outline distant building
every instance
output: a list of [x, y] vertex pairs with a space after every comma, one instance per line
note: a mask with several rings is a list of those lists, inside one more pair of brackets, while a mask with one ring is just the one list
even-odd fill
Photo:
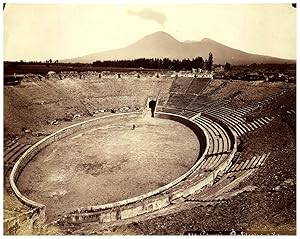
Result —
[[266, 80], [266, 77], [265, 76], [260, 74], [256, 72], [252, 72], [254, 73], [249, 73], [246, 75], [246, 79], [250, 81]]
[[198, 69], [196, 68], [192, 68], [192, 73], [198, 73]]
[[225, 68], [222, 66], [218, 66], [214, 68], [214, 72], [217, 73], [221, 73], [225, 72]]
[[222, 73], [215, 73], [213, 76], [214, 79], [224, 79], [224, 76], [226, 76]]
[[198, 74], [197, 75], [198, 78], [208, 78], [213, 79], [213, 73], [206, 71], [206, 72]]
[[194, 77], [194, 75], [195, 74], [191, 73], [191, 71], [179, 71], [178, 73], [178, 77]]

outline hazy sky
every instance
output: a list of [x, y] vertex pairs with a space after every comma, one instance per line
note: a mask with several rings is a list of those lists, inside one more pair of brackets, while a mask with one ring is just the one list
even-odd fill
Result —
[[3, 14], [3, 28], [4, 60], [28, 60], [63, 59], [76, 57], [105, 50], [117, 49], [128, 45], [151, 33], [158, 31], [165, 31], [180, 41], [191, 40], [199, 41], [203, 38], [207, 37], [231, 47], [248, 52], [285, 58], [296, 59], [296, 10], [288, 4], [225, 5], [217, 4], [178, 4], [144, 5], [82, 4], [58, 4], [54, 5], [38, 4], [7, 4]]

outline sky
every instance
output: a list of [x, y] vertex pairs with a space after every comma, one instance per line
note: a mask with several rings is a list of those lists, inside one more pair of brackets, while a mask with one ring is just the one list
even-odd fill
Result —
[[63, 4], [7, 4], [3, 13], [3, 60], [43, 61], [47, 59], [59, 60], [77, 57], [93, 53], [125, 47], [152, 33], [159, 31], [165, 31], [180, 41], [190, 40], [199, 41], [204, 38], [210, 38], [218, 42], [237, 49], [252, 53], [291, 59], [296, 59], [296, 10], [289, 4], [195, 4], [171, 3], [165, 4]]

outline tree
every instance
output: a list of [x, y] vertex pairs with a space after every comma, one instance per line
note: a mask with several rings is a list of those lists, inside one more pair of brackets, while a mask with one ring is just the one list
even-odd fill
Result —
[[224, 67], [226, 71], [229, 71], [231, 68], [231, 64], [227, 62], [226, 63]]
[[204, 61], [202, 57], [198, 57], [194, 59], [193, 62], [193, 68], [198, 68], [203, 69], [204, 65]]
[[[199, 68], [204, 69], [204, 65], [205, 63], [202, 57], [197, 57], [193, 59], [185, 59], [181, 60], [175, 59], [172, 60], [168, 58], [158, 59], [160, 58], [151, 58], [147, 59], [145, 58], [141, 58], [130, 60], [120, 60], [106, 61], [102, 61], [98, 60], [94, 62], [93, 63], [94, 66], [105, 67], [115, 67], [130, 68], [128, 67], [134, 68], [138, 68], [140, 67], [154, 69], [166, 69], [179, 70], [183, 69], [190, 70], [193, 68]], [[49, 61], [46, 62], [49, 63]]]
[[213, 62], [213, 55], [210, 51], [209, 56], [206, 66], [206, 69], [210, 71], [212, 70]]
[[252, 63], [250, 66], [252, 70], [255, 70], [257, 67], [257, 63]]

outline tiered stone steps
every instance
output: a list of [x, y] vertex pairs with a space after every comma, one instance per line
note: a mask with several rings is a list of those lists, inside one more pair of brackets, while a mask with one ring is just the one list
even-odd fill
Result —
[[179, 93], [185, 93], [188, 89], [190, 85], [194, 78], [192, 77], [177, 77], [173, 82], [173, 83], [170, 90], [171, 94], [172, 92]]
[[156, 109], [158, 111], [162, 111], [162, 110], [165, 106], [167, 102], [170, 95], [169, 93], [160, 93], [158, 97], [158, 99]]
[[[257, 129], [271, 122], [275, 117], [264, 117], [257, 119], [252, 122], [246, 122], [245, 115], [272, 100], [276, 97], [285, 93], [287, 90], [283, 90], [258, 102], [254, 102], [244, 107], [239, 108], [235, 109], [225, 105], [230, 101], [229, 99], [217, 100], [212, 102], [206, 103], [198, 103], [197, 99], [192, 102], [185, 110], [181, 108], [176, 110], [176, 108], [172, 108], [172, 112], [175, 114], [179, 114], [191, 119], [197, 115], [197, 112], [201, 113], [202, 112], [208, 114], [221, 120], [225, 123], [231, 128], [240, 136], [244, 134]], [[295, 112], [294, 110], [288, 112], [292, 113]], [[168, 108], [164, 111], [168, 112]]]
[[175, 114], [177, 115], [181, 115], [182, 109], [174, 108], [165, 108], [164, 107], [163, 112]]
[[259, 168], [263, 166], [270, 153], [261, 155], [252, 157], [252, 158], [245, 161], [239, 162], [234, 163], [223, 175], [218, 175], [215, 180], [213, 186], [206, 188], [201, 192], [195, 194], [188, 197], [188, 200], [206, 203], [213, 202], [217, 202], [228, 199], [242, 192], [246, 191], [250, 191], [256, 188], [252, 186], [248, 186], [241, 189], [235, 190], [234, 189], [236, 186], [247, 178]]
[[[192, 102], [191, 104], [187, 106], [187, 110], [197, 111], [198, 112], [206, 112], [206, 111], [214, 109], [224, 105], [230, 101], [228, 99], [224, 99], [213, 101], [207, 103], [203, 103], [201, 97], [198, 96], [198, 98]], [[202, 103], [199, 102], [199, 100], [201, 100]], [[199, 98], [200, 98], [198, 101], [197, 99]]]
[[195, 186], [205, 178], [206, 178], [209, 173], [216, 168], [225, 160], [226, 160], [230, 153], [231, 142], [227, 133], [219, 124], [203, 116], [201, 116], [194, 119], [193, 122], [203, 127], [208, 133], [209, 142], [208, 143], [208, 148], [207, 157], [201, 162], [197, 168], [187, 179], [182, 181], [175, 186], [164, 192], [170, 194], [173, 193], [184, 192], [185, 190]]
[[248, 160], [242, 162], [238, 162], [233, 165], [229, 168], [228, 172], [234, 172], [246, 170], [253, 169], [263, 166], [266, 159], [269, 157], [270, 153], [264, 154], [260, 156], [254, 156], [250, 159], [246, 159]]
[[183, 110], [183, 112], [182, 110], [180, 114], [185, 117], [187, 118], [191, 118], [197, 115], [199, 113], [196, 112]]
[[230, 141], [228, 136], [224, 129], [218, 124], [212, 120], [202, 116], [199, 116], [195, 118], [194, 117], [193, 121], [198, 124], [205, 128], [209, 134], [210, 138], [210, 139], [213, 143], [213, 145], [209, 148], [213, 150], [209, 151], [208, 154], [214, 154], [222, 152], [227, 152], [230, 148]]
[[31, 145], [21, 144], [17, 142], [12, 143], [14, 144], [8, 144], [8, 145], [4, 150], [4, 164], [5, 166], [14, 165], [15, 163], [18, 159]]
[[207, 86], [209, 84], [210, 80], [209, 78], [194, 78], [186, 92], [188, 94], [198, 94], [202, 92]]
[[168, 101], [166, 105], [166, 107], [173, 108], [171, 107], [178, 108], [183, 108], [183, 109], [192, 102], [195, 97], [194, 95], [183, 94], [171, 93], [168, 99]]
[[239, 137], [240, 136], [246, 133], [257, 129], [271, 122], [274, 118], [275, 117], [268, 118], [270, 117], [263, 117], [258, 119], [257, 119], [252, 122], [248, 123], [243, 123], [232, 126], [232, 130], [233, 128]]

